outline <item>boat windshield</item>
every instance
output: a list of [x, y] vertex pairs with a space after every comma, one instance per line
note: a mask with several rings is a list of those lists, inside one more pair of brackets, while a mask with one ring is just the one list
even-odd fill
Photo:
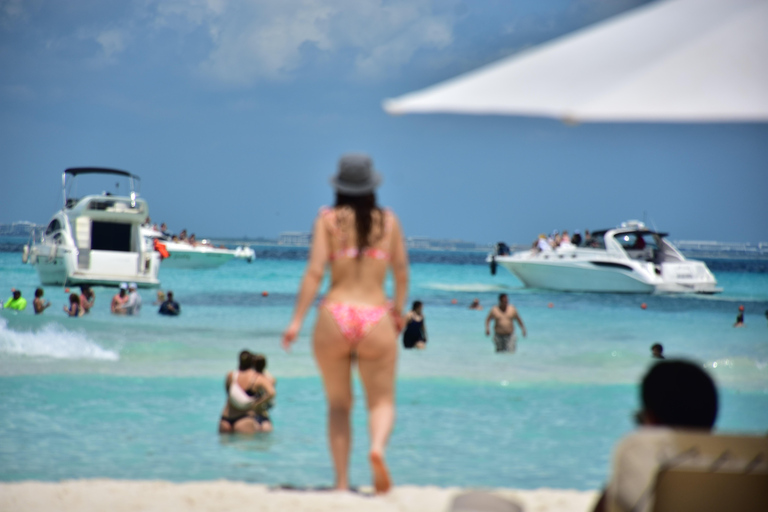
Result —
[[625, 250], [643, 250], [647, 248], [654, 249], [658, 249], [658, 246], [656, 238], [652, 232], [637, 232], [625, 233], [627, 232], [614, 235], [614, 237]]

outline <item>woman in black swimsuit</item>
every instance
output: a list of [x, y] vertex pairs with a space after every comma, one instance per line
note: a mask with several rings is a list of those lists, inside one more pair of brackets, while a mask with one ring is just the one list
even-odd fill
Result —
[[406, 315], [405, 320], [406, 326], [403, 335], [403, 344], [404, 348], [409, 349], [415, 348], [420, 349], [425, 349], [427, 340], [425, 321], [423, 314], [423, 303], [420, 301], [414, 301], [412, 305], [412, 310]]
[[271, 380], [256, 371], [254, 367], [254, 355], [247, 350], [243, 350], [239, 356], [239, 369], [233, 372], [229, 372], [225, 381], [225, 389], [227, 393], [227, 401], [220, 417], [219, 428], [219, 433], [233, 433], [252, 434], [258, 432], [268, 432], [273, 429], [269, 418], [258, 414], [259, 408], [275, 397], [275, 391]]

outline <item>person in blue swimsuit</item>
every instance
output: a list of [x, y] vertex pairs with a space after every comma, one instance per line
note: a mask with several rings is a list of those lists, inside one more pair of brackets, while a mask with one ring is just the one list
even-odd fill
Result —
[[403, 335], [403, 348], [410, 349], [414, 348], [419, 349], [425, 349], [427, 340], [425, 321], [423, 314], [423, 303], [417, 300], [413, 302], [411, 311], [406, 315], [405, 320], [406, 326]]

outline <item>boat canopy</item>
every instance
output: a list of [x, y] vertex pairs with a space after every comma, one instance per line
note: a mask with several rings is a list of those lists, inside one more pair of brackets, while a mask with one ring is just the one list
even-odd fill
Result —
[[69, 198], [67, 192], [67, 177], [71, 175], [70, 184], [74, 182], [74, 178], [79, 175], [90, 174], [111, 175], [120, 176], [128, 179], [130, 188], [130, 192], [131, 208], [135, 208], [137, 193], [135, 189], [135, 182], [141, 182], [140, 177], [126, 171], [108, 168], [94, 167], [79, 167], [66, 169], [62, 175], [62, 187], [63, 203], [65, 208], [71, 207], [78, 201], [73, 198]]
[[108, 168], [90, 167], [79, 167], [77, 168], [70, 168], [65, 170], [64, 173], [74, 176], [82, 174], [110, 174], [122, 176], [134, 179], [141, 180], [138, 176], [132, 174], [126, 171]]

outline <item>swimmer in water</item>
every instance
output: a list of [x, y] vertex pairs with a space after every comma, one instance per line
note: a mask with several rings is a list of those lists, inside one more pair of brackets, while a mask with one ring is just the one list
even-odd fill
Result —
[[745, 327], [744, 320], [744, 309], [745, 309], [743, 305], [740, 305], [739, 308], [739, 313], [738, 313], [736, 321], [733, 326], [735, 328]]

